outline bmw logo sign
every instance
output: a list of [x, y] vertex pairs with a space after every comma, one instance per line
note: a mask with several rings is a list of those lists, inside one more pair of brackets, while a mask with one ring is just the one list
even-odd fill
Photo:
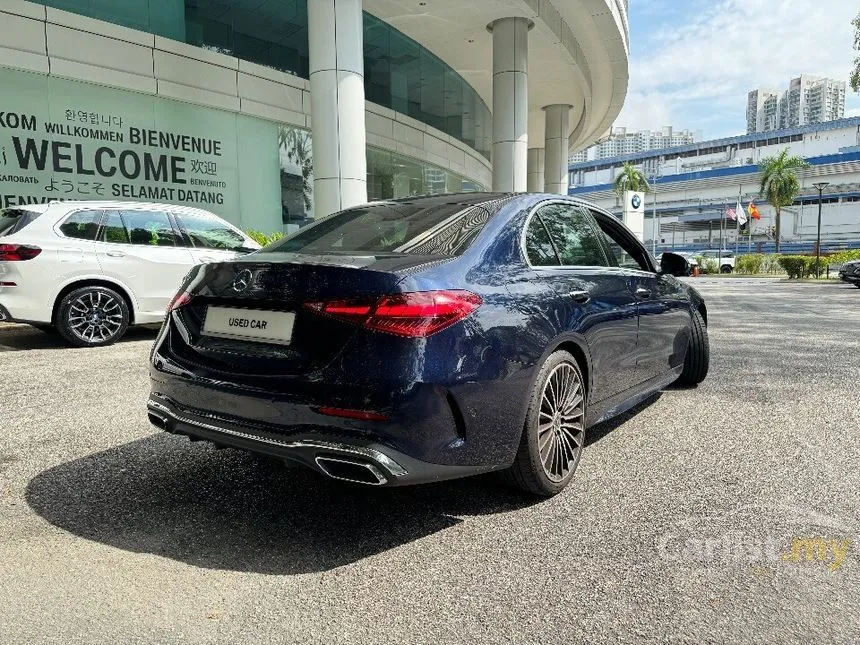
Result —
[[641, 204], [641, 200], [640, 195], [636, 194], [632, 196], [631, 204], [634, 209], [638, 209]]

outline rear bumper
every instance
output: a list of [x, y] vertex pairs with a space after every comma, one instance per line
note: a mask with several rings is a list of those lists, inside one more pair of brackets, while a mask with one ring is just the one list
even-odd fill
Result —
[[300, 431], [287, 433], [264, 424], [211, 413], [205, 413], [184, 407], [164, 394], [153, 392], [147, 404], [150, 422], [157, 427], [171, 433], [189, 436], [193, 440], [207, 440], [219, 447], [230, 447], [301, 464], [328, 477], [364, 484], [382, 486], [399, 486], [434, 482], [479, 474], [498, 469], [491, 466], [461, 466], [434, 464], [414, 458], [395, 448], [370, 437], [354, 436], [323, 426], [316, 428], [304, 426]]
[[0, 320], [6, 321], [51, 323], [51, 312], [49, 307], [42, 306], [21, 293], [21, 286], [13, 287], [0, 287]]

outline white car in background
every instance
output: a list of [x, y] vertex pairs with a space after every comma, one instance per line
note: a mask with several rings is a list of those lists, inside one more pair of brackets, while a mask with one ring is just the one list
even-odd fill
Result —
[[260, 246], [237, 228], [213, 214], [199, 209], [163, 204], [80, 201], [25, 205], [0, 210], [0, 320], [28, 323], [43, 329], [54, 329], [75, 346], [101, 346], [110, 344], [122, 337], [130, 325], [161, 323], [169, 303], [189, 269], [196, 264], [229, 260], [240, 254], [258, 250]]
[[734, 251], [724, 250], [705, 250], [696, 253], [697, 256], [702, 257], [705, 261], [712, 260], [717, 263], [717, 267], [720, 273], [730, 273], [734, 271], [736, 262]]

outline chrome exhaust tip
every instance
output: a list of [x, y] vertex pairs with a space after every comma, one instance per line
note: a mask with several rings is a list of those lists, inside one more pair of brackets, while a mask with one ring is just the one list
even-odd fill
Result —
[[371, 462], [338, 457], [324, 456], [317, 456], [314, 461], [318, 467], [324, 474], [333, 479], [360, 484], [378, 486], [386, 484], [388, 480], [379, 468]]

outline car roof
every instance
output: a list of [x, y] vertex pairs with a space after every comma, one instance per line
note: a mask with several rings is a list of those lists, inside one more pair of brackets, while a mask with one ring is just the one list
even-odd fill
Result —
[[46, 208], [49, 206], [59, 206], [70, 209], [76, 208], [109, 209], [168, 210], [172, 212], [205, 213], [214, 214], [207, 210], [195, 207], [185, 206], [166, 203], [135, 201], [84, 200], [67, 200], [61, 201], [57, 200], [44, 205], [41, 204], [32, 206], [43, 206]]

